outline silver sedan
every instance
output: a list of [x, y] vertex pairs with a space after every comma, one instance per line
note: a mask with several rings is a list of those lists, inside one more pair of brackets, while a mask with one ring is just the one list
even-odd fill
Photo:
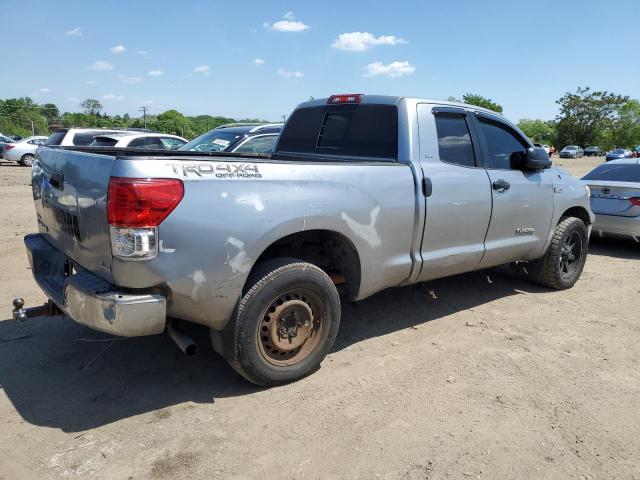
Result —
[[597, 235], [603, 236], [607, 235], [620, 236], [633, 239], [640, 243], [640, 160], [631, 158], [611, 161], [599, 166], [581, 179], [591, 189], [591, 207], [596, 217], [593, 230]]
[[22, 165], [30, 167], [33, 163], [38, 146], [43, 145], [48, 137], [42, 136], [32, 136], [17, 142], [5, 144], [2, 154], [2, 158], [5, 160], [17, 162]]

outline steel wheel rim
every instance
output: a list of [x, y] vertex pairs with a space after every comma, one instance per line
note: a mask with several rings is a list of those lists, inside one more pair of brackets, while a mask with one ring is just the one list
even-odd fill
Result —
[[574, 275], [578, 269], [582, 258], [583, 249], [582, 240], [578, 232], [574, 231], [564, 241], [560, 251], [559, 266], [561, 275], [566, 278]]
[[264, 311], [261, 316], [257, 332], [257, 340], [260, 353], [267, 362], [276, 366], [290, 366], [301, 362], [314, 352], [321, 341], [326, 325], [326, 314], [323, 303], [318, 294], [308, 289], [296, 288], [277, 296]]
[[28, 166], [32, 166], [34, 157], [32, 156], [34, 155], [25, 155], [25, 157], [23, 159], [24, 164]]

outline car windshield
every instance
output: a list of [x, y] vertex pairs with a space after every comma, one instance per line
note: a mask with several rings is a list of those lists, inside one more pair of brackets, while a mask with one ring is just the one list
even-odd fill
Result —
[[216, 152], [227, 150], [230, 147], [236, 143], [243, 137], [243, 135], [236, 133], [223, 130], [213, 130], [194, 139], [180, 147], [178, 150], [183, 151]]
[[623, 149], [616, 149], [611, 152], [611, 153], [616, 154], [621, 154], [625, 153]]
[[569, 146], [565, 147], [565, 150], [575, 150], [578, 148], [575, 146]]
[[599, 166], [581, 179], [586, 180], [612, 181], [631, 182], [640, 182], [640, 164], [630, 164], [626, 163], [622, 164], [608, 163]]
[[590, 146], [585, 150], [596, 150], [600, 147]]

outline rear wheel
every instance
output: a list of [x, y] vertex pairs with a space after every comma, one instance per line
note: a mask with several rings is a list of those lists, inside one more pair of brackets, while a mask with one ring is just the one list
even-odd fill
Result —
[[34, 159], [35, 158], [33, 154], [26, 154], [21, 157], [20, 163], [24, 166], [30, 167], [33, 165]]
[[543, 257], [528, 264], [527, 271], [533, 280], [548, 287], [556, 289], [565, 289], [570, 288], [576, 283], [582, 272], [586, 259], [588, 247], [588, 238], [586, 226], [582, 220], [574, 217], [567, 217], [556, 226], [551, 244]]
[[329, 352], [337, 335], [341, 314], [339, 297], [335, 286], [327, 274], [314, 265], [295, 259], [275, 259], [258, 266], [248, 281], [248, 289], [238, 305], [234, 318], [224, 333], [224, 353], [231, 366], [240, 374], [255, 384], [269, 386], [290, 382], [314, 372]]

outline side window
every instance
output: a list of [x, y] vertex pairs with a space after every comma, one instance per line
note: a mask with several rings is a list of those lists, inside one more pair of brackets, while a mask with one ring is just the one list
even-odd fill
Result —
[[251, 138], [234, 150], [234, 152], [241, 153], [267, 153], [272, 151], [277, 135], [265, 135]]
[[164, 148], [168, 150], [173, 150], [177, 149], [186, 143], [185, 141], [176, 138], [170, 137], [161, 137], [160, 140], [162, 144], [162, 148]]
[[76, 133], [73, 138], [73, 145], [78, 146], [85, 146], [89, 145], [94, 141], [94, 137], [103, 133], [108, 133], [110, 132], [95, 131], [86, 132]]
[[483, 118], [480, 118], [480, 129], [485, 140], [488, 152], [489, 160], [492, 169], [520, 169], [524, 160], [528, 146], [525, 140], [512, 129], [508, 126], [499, 122]]
[[164, 149], [163, 145], [157, 137], [144, 137], [135, 139], [130, 142], [128, 146], [130, 148], [135, 148], [158, 149]]
[[435, 119], [438, 141], [439, 156], [441, 161], [467, 167], [475, 167], [476, 163], [474, 151], [468, 126], [464, 115], [455, 113], [435, 113]]

